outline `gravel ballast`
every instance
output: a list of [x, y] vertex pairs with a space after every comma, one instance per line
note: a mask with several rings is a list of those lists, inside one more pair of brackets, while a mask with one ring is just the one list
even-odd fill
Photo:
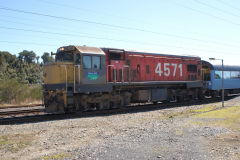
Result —
[[[214, 103], [205, 105], [189, 106], [165, 109], [161, 109], [153, 111], [93, 117], [71, 119], [51, 121], [16, 125], [4, 125], [0, 126], [0, 155], [1, 159], [78, 159], [162, 159], [176, 160], [195, 159], [203, 160], [214, 159], [218, 160], [221, 159], [240, 159], [240, 117], [233, 120], [230, 118], [240, 115], [240, 96], [230, 100], [225, 103], [226, 107], [217, 109], [222, 103]], [[206, 113], [216, 112], [230, 109], [234, 107], [235, 111], [229, 119], [222, 117], [212, 116], [206, 117]]]

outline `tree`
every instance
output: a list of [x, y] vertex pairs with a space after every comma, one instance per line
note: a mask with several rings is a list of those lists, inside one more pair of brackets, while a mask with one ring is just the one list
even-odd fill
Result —
[[44, 64], [51, 62], [55, 61], [54, 60], [54, 58], [50, 56], [51, 55], [47, 52], [44, 52], [44, 53], [41, 57], [43, 61]]
[[32, 51], [28, 51], [24, 50], [23, 52], [19, 53], [18, 59], [17, 57], [8, 52], [4, 52], [0, 51], [0, 80], [6, 80], [14, 79], [18, 81], [19, 83], [32, 84], [37, 84], [42, 83], [43, 77], [43, 67], [39, 64], [35, 62], [36, 58], [36, 54]]
[[7, 63], [8, 64], [13, 62], [16, 58], [17, 57], [13, 55], [8, 52], [1, 52], [0, 50], [0, 65], [4, 65], [2, 64]]
[[28, 63], [28, 64], [33, 63], [36, 57], [36, 55], [33, 51], [29, 51], [25, 50], [19, 53], [19, 57], [18, 58], [22, 61], [24, 61]]
[[38, 65], [39, 62], [39, 58], [41, 57], [37, 56], [36, 58], [37, 62]]

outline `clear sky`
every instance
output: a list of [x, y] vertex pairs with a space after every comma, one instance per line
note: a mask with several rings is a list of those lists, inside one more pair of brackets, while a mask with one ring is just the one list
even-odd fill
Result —
[[[132, 50], [154, 52], [167, 54], [186, 55], [196, 55], [207, 61], [211, 57], [224, 59], [225, 64], [240, 65], [240, 1], [238, 0], [146, 0], [54, 0], [0, 0], [0, 51], [8, 51], [13, 54], [17, 54], [23, 50], [31, 50], [40, 56], [45, 52], [55, 52], [59, 47], [67, 45], [83, 45], [99, 47], [108, 47]], [[219, 60], [214, 63], [220, 63]]]

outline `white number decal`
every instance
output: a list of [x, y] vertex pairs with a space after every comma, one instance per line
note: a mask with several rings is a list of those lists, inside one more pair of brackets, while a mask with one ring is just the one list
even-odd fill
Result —
[[170, 74], [170, 70], [168, 66], [171, 64], [168, 63], [164, 63], [164, 74], [165, 76], [169, 76]]
[[[173, 77], [177, 76], [176, 75], [177, 70], [177, 66], [178, 66], [181, 78], [183, 76], [182, 73], [183, 75], [182, 70], [182, 64], [178, 64], [180, 65], [173, 63], [170, 65], [174, 67], [173, 72]], [[164, 76], [169, 76], [171, 72], [170, 67], [169, 69], [170, 63], [165, 63], [163, 64], [164, 66]], [[160, 77], [161, 76], [163, 72], [161, 69], [161, 63], [158, 63], [156, 67], [155, 72], [157, 75], [158, 73]]]
[[160, 77], [162, 73], [161, 68], [161, 63], [158, 63], [156, 69], [155, 68], [155, 73], [159, 74]]
[[172, 66], [174, 66], [173, 76], [175, 77], [176, 74], [177, 64], [172, 64]]
[[179, 64], [180, 74], [181, 78], [182, 76], [182, 64]]

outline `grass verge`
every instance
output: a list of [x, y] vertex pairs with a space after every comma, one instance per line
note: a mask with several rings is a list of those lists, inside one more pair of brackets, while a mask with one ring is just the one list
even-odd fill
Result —
[[196, 118], [195, 123], [200, 125], [203, 124], [220, 126], [224, 126], [234, 130], [240, 131], [240, 106], [234, 106], [222, 108], [219, 105], [219, 109], [201, 113], [193, 115], [194, 118]]
[[35, 101], [41, 101], [42, 97], [42, 89], [41, 85], [34, 85], [22, 84], [13, 79], [9, 80], [2, 80], [0, 84], [0, 103], [1, 105], [6, 104], [24, 104]]
[[6, 135], [0, 136], [0, 150], [6, 150], [4, 151], [9, 152], [14, 153], [19, 151], [30, 145], [34, 137], [34, 134], [16, 134], [12, 135]]

